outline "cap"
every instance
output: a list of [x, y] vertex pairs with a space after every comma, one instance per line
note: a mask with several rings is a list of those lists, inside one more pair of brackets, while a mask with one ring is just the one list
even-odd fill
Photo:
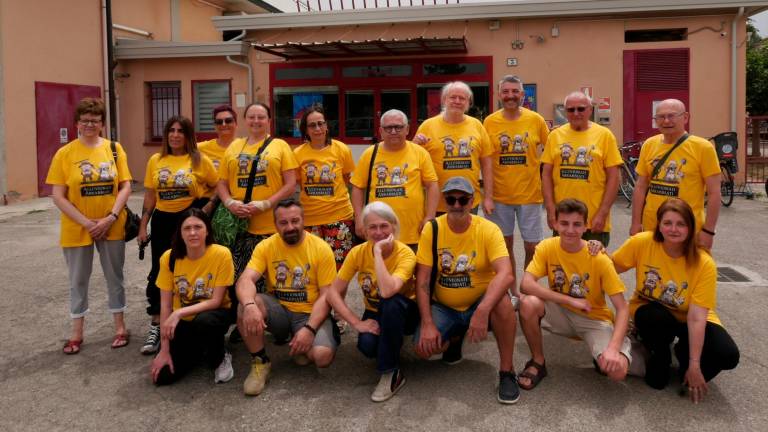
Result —
[[442, 189], [442, 193], [454, 191], [460, 191], [472, 195], [474, 194], [474, 189], [470, 183], [466, 178], [460, 176], [456, 176], [450, 178], [444, 185]]

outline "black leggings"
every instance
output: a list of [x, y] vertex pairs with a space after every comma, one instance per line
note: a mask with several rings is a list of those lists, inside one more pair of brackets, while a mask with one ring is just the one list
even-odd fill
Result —
[[167, 365], [161, 370], [156, 381], [156, 385], [165, 385], [173, 383], [191, 370], [202, 357], [208, 369], [215, 369], [222, 361], [225, 353], [224, 336], [230, 325], [230, 310], [224, 308], [202, 312], [196, 315], [194, 319], [189, 321], [180, 320], [175, 330], [174, 337], [170, 342], [170, 352], [174, 367], [174, 374]]
[[154, 316], [160, 314], [160, 291], [156, 284], [156, 280], [159, 273], [159, 260], [163, 253], [171, 248], [171, 243], [181, 216], [190, 207], [201, 208], [209, 200], [205, 198], [197, 200], [189, 207], [181, 211], [172, 213], [156, 210], [152, 214], [150, 222], [151, 236], [150, 246], [151, 254], [151, 268], [147, 279], [146, 296], [148, 301], [147, 314]]
[[[671, 359], [670, 345], [677, 336], [679, 340], [673, 349], [680, 365], [679, 371], [682, 378], [687, 371], [689, 363], [689, 339], [687, 323], [678, 321], [667, 308], [656, 302], [652, 302], [638, 308], [635, 314], [634, 322], [641, 340], [650, 353], [646, 368], [646, 381], [651, 387], [660, 389], [665, 387], [669, 380], [669, 371]], [[702, 374], [706, 381], [710, 380], [723, 370], [733, 369], [738, 365], [740, 354], [737, 346], [726, 330], [721, 326], [707, 321], [705, 329], [704, 341], [700, 361]]]

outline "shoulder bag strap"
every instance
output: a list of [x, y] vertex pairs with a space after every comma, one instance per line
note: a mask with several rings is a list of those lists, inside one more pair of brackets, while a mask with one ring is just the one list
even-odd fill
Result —
[[433, 296], [437, 280], [438, 266], [439, 266], [438, 259], [437, 249], [438, 229], [438, 225], [436, 219], [431, 219], [430, 223], [432, 227], [432, 252], [433, 264], [431, 269], [430, 280], [430, 303], [432, 300], [432, 296]]
[[680, 137], [670, 150], [666, 152], [660, 160], [655, 165], [650, 178], [649, 181], [653, 180], [658, 174], [664, 164], [674, 150], [678, 147], [688, 138], [689, 134], [685, 133], [684, 135]]
[[[270, 143], [273, 139], [273, 137], [269, 135], [264, 141], [262, 145], [258, 150], [252, 162], [251, 168], [249, 174], [245, 196], [243, 201], [244, 205], [250, 202], [254, 183], [255, 175], [257, 170], [257, 166], [260, 160], [261, 154]], [[247, 144], [247, 138], [246, 141]]]
[[364, 201], [364, 205], [367, 205], [369, 201], [371, 183], [372, 179], [372, 174], [373, 168], [379, 145], [377, 142], [374, 146], [371, 157], [369, 165], [367, 183], [365, 193]]
[[114, 161], [116, 166], [115, 169], [117, 169], [117, 162], [118, 156], [115, 143], [114, 141], [110, 141], [110, 145]]

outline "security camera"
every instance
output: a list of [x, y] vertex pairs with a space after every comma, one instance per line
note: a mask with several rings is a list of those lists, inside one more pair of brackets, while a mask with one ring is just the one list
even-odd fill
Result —
[[725, 38], [728, 34], [727, 32], [723, 31], [720, 32], [720, 37], [723, 38]]

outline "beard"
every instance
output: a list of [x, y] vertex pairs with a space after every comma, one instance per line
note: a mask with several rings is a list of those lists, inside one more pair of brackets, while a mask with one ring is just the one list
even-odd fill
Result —
[[291, 230], [283, 232], [281, 238], [289, 245], [295, 245], [300, 241], [301, 237], [301, 230], [297, 229], [295, 230]]

